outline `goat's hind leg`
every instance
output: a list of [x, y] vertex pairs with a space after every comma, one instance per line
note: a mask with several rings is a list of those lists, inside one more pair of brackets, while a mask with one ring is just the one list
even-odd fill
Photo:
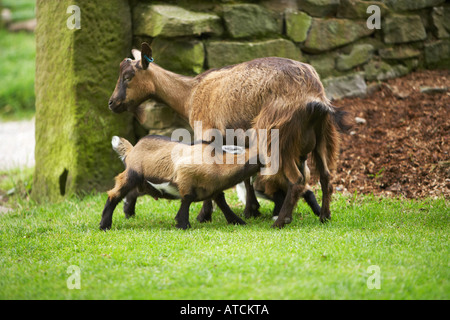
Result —
[[321, 209], [318, 203], [314, 194], [310, 188], [308, 184], [310, 177], [310, 172], [309, 168], [307, 164], [307, 157], [303, 157], [299, 160], [301, 161], [299, 167], [298, 167], [303, 177], [303, 181], [302, 182], [305, 186], [302, 193], [302, 196], [305, 201], [310, 207], [315, 215], [319, 217]]
[[313, 212], [316, 216], [320, 216], [321, 208], [317, 201], [317, 200], [314, 194], [311, 189], [308, 188], [310, 187], [306, 187], [304, 192], [302, 195], [302, 196], [305, 201], [309, 206], [312, 210]]
[[[307, 186], [302, 194], [302, 196], [305, 201], [309, 206], [313, 212], [317, 217], [318, 215], [319, 217], [321, 208], [317, 201], [315, 196], [313, 192]], [[279, 190], [273, 195], [273, 200], [275, 204], [273, 212], [273, 219], [275, 220], [277, 219], [280, 212], [283, 204], [286, 197], [286, 195], [283, 191]]]
[[197, 217], [197, 220], [202, 223], [212, 221], [212, 215], [213, 207], [212, 200], [205, 200], [203, 203], [202, 209], [201, 210]]
[[319, 216], [321, 223], [325, 222], [331, 218], [330, 207], [331, 197], [333, 190], [332, 185], [330, 181], [331, 176], [324, 156], [319, 153], [315, 151], [313, 154], [316, 167], [319, 172], [322, 191], [322, 205]]
[[250, 178], [244, 180], [246, 191], [246, 202], [244, 212], [244, 217], [247, 218], [254, 217], [258, 217], [262, 214], [258, 210], [260, 206], [258, 201], [256, 197], [255, 191], [250, 181]]
[[245, 225], [246, 223], [233, 212], [226, 202], [225, 197], [223, 192], [219, 193], [214, 199], [217, 204], [223, 213], [226, 219], [229, 224], [236, 224]]
[[107, 230], [111, 228], [112, 223], [112, 219], [113, 213], [117, 205], [135, 186], [132, 181], [134, 179], [129, 179], [129, 174], [126, 170], [116, 177], [115, 187], [112, 190], [108, 191], [108, 198], [105, 205], [100, 223], [100, 230]]

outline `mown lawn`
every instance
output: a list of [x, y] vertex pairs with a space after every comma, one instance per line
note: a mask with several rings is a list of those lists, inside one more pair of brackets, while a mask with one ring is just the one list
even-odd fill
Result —
[[4, 8], [8, 8], [11, 12], [12, 17], [11, 17], [13, 22], [26, 21], [24, 20], [34, 19], [35, 15], [36, 0], [1, 0], [1, 3]]
[[[322, 225], [302, 200], [299, 204], [292, 223], [282, 230], [271, 229], [271, 203], [261, 201], [263, 217], [249, 220], [246, 226], [227, 225], [219, 209], [214, 212], [212, 223], [200, 224], [195, 218], [201, 206], [201, 202], [191, 207], [191, 229], [184, 231], [175, 229], [174, 217], [180, 202], [162, 200], [156, 201], [149, 197], [139, 198], [136, 218], [125, 220], [120, 204], [115, 213], [112, 230], [104, 232], [97, 228], [107, 194], [96, 194], [79, 199], [75, 197], [61, 203], [36, 205], [29, 201], [16, 199], [14, 211], [0, 215], [0, 299], [283, 299], [450, 299], [449, 236], [449, 216], [448, 201], [444, 199], [411, 201], [361, 196], [346, 197], [336, 194], [332, 206], [332, 222]], [[230, 190], [226, 194], [230, 204], [238, 214], [242, 214], [243, 207], [238, 201], [234, 191]], [[380, 280], [378, 289], [370, 287], [378, 276]], [[70, 266], [79, 267], [79, 277], [73, 271]], [[79, 282], [81, 289], [68, 289]]]
[[[27, 118], [31, 118], [35, 112], [35, 95], [34, 88], [35, 66], [35, 57], [36, 53], [35, 44], [35, 34], [23, 31], [15, 33], [0, 28], [0, 120], [11, 120]], [[1, 0], [3, 7], [10, 9], [12, 14], [12, 21], [16, 22], [31, 19], [35, 17], [35, 0]]]

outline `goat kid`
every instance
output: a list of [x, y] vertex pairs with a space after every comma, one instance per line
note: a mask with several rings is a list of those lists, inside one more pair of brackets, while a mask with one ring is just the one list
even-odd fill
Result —
[[115, 178], [115, 187], [108, 192], [108, 197], [102, 215], [99, 229], [106, 230], [111, 228], [113, 212], [118, 203], [130, 192], [136, 192], [148, 194], [156, 198], [181, 199], [181, 206], [175, 218], [177, 222], [176, 228], [186, 229], [190, 227], [189, 218], [189, 208], [191, 203], [211, 199], [215, 201], [225, 216], [228, 223], [245, 225], [245, 222], [232, 211], [226, 203], [223, 191], [231, 187], [257, 173], [261, 166], [260, 162], [249, 158], [251, 154], [246, 148], [245, 157], [245, 164], [238, 164], [236, 158], [232, 165], [226, 163], [226, 155], [217, 153], [213, 155], [216, 160], [212, 163], [203, 163], [194, 158], [205, 153], [209, 155], [214, 151], [214, 146], [204, 143], [189, 145], [174, 141], [165, 136], [145, 136], [133, 147], [125, 138], [113, 137], [112, 142], [113, 147], [125, 163], [126, 169]]

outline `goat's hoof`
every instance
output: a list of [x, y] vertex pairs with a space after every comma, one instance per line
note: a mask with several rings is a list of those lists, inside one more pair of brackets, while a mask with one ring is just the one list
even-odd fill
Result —
[[127, 219], [134, 218], [135, 217], [135, 213], [133, 212], [134, 213], [129, 213], [125, 212], [125, 218]]
[[198, 216], [197, 219], [200, 223], [204, 223], [211, 222], [212, 220], [211, 218], [207, 218]]
[[284, 222], [279, 220], [278, 218], [274, 223], [273, 222], [272, 228], [276, 228], [281, 229], [283, 228], [285, 224]]
[[240, 225], [246, 225], [246, 222], [239, 218], [235, 219], [229, 222], [229, 224]]
[[261, 214], [258, 209], [250, 209], [248, 210], [244, 210], [244, 217], [248, 219], [248, 218], [255, 217], [255, 218], [261, 216]]
[[135, 216], [135, 210], [134, 206], [128, 205], [125, 202], [123, 210], [125, 215], [125, 218], [128, 219]]
[[180, 224], [180, 223], [176, 225], [176, 228], [184, 230], [186, 230], [191, 227], [190, 223], [189, 222], [186, 224]]
[[204, 213], [203, 210], [202, 210], [197, 217], [197, 219], [200, 223], [211, 222], [212, 220], [211, 214], [208, 214], [210, 215]]
[[100, 224], [99, 228], [101, 229], [99, 230], [106, 231], [111, 229], [111, 225], [101, 224]]
[[[290, 224], [292, 222], [292, 218], [290, 217], [286, 217], [284, 221], [285, 224]], [[277, 221], [278, 217], [279, 216], [274, 216], [273, 215], [272, 220]]]
[[331, 219], [331, 217], [329, 216], [324, 216], [320, 215], [319, 218], [320, 218], [320, 222], [322, 223], [326, 223], [330, 221]]

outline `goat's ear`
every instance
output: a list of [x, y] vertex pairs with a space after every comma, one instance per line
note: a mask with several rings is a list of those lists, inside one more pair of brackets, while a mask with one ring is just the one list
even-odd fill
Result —
[[136, 49], [132, 49], [132, 54], [134, 58], [134, 60], [139, 60], [141, 57], [141, 51], [140, 51]]
[[142, 42], [141, 59], [141, 63], [142, 67], [144, 70], [148, 68], [149, 64], [149, 59], [152, 59], [152, 50], [148, 43], [144, 42], [143, 44]]

